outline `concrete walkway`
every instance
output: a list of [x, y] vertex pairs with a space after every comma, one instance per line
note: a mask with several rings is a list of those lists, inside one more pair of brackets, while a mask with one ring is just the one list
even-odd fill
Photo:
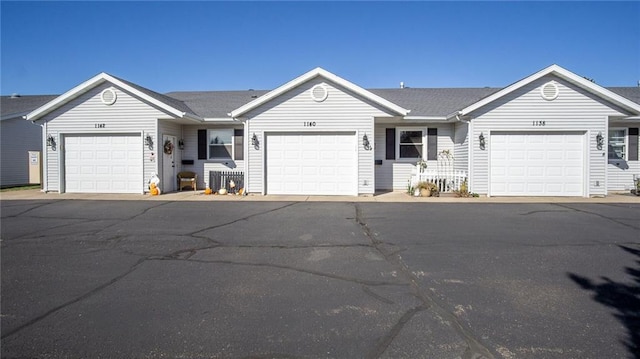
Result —
[[606, 197], [598, 198], [568, 197], [489, 197], [483, 196], [476, 198], [458, 198], [452, 195], [444, 194], [439, 197], [412, 197], [401, 191], [383, 192], [370, 196], [301, 196], [267, 195], [251, 194], [246, 196], [226, 195], [205, 195], [203, 191], [188, 191], [167, 193], [157, 196], [134, 194], [108, 194], [60, 193], [44, 193], [38, 190], [16, 190], [0, 192], [0, 200], [33, 200], [72, 199], [91, 200], [172, 201], [259, 201], [316, 202], [381, 202], [418, 203], [422, 202], [435, 203], [640, 203], [640, 197], [627, 193], [611, 194]]

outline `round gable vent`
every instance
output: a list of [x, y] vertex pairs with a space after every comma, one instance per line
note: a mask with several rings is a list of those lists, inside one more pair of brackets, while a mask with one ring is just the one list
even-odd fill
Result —
[[313, 87], [310, 92], [311, 96], [312, 99], [317, 102], [321, 102], [325, 100], [328, 96], [328, 91], [327, 87], [323, 84], [318, 84]]
[[116, 92], [112, 88], [108, 88], [108, 89], [103, 90], [100, 95], [101, 101], [106, 105], [111, 105], [115, 103], [117, 98]]
[[558, 97], [559, 93], [559, 89], [557, 85], [553, 82], [549, 82], [545, 84], [540, 88], [541, 97], [546, 100], [550, 101], [555, 99]]

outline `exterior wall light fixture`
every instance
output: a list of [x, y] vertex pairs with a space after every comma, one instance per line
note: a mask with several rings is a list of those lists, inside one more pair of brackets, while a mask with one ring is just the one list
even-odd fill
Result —
[[145, 144], [148, 148], [149, 150], [153, 150], [153, 145], [154, 145], [152, 137], [149, 135], [148, 134], [145, 138]]
[[258, 150], [259, 148], [259, 141], [257, 136], [254, 132], [251, 141], [251, 143], [254, 148], [254, 149]]
[[371, 145], [368, 138], [367, 134], [366, 133], [363, 135], [362, 142], [363, 146], [365, 150], [371, 150]]
[[481, 150], [485, 150], [486, 146], [485, 138], [482, 132], [481, 132], [479, 136], [479, 146]]
[[46, 140], [46, 143], [47, 147], [51, 147], [54, 152], [56, 149], [56, 142], [54, 137], [50, 134], [49, 134]]
[[603, 136], [601, 132], [599, 132], [596, 136], [596, 146], [598, 150], [602, 150], [604, 142], [604, 140]]
[[184, 146], [185, 146], [183, 138], [182, 140], [181, 138], [178, 142], [178, 146], [180, 150], [184, 150]]

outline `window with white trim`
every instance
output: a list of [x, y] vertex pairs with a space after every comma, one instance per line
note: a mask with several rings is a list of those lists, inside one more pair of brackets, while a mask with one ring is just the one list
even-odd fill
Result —
[[234, 129], [208, 129], [208, 159], [233, 159], [233, 141]]
[[626, 134], [627, 128], [609, 128], [608, 149], [608, 156], [609, 160], [625, 160], [627, 157], [626, 153], [627, 147], [626, 140], [627, 136]]
[[406, 128], [397, 128], [397, 149], [398, 159], [410, 159], [414, 160], [423, 158], [425, 140], [424, 135], [424, 129]]

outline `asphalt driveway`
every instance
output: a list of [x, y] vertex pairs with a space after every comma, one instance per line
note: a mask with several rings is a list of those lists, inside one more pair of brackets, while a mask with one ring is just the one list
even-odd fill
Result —
[[510, 204], [296, 202], [203, 202], [59, 200], [55, 197], [35, 200], [1, 200], [2, 320], [2, 358], [498, 358], [640, 358], [640, 204], [548, 203]]

